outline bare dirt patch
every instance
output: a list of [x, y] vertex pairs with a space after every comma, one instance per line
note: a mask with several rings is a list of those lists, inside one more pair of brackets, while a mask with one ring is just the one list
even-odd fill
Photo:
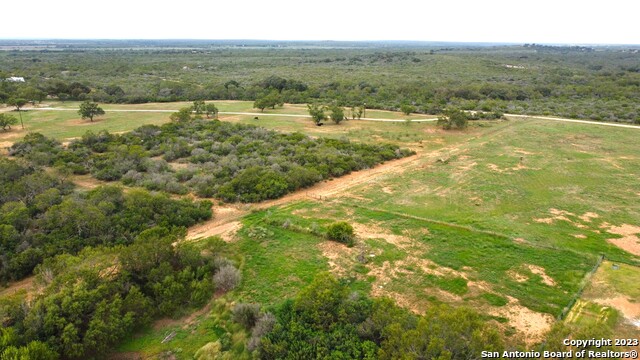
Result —
[[[227, 223], [225, 226], [218, 227], [217, 229], [219, 233], [214, 235], [219, 235], [224, 241], [229, 242], [233, 241], [238, 230], [242, 229], [242, 225], [240, 221], [235, 221]], [[204, 236], [212, 236], [210, 235], [204, 234]]]
[[388, 186], [386, 186], [381, 189], [382, 191], [383, 192], [387, 194], [393, 194], [394, 192], [392, 188]]
[[617, 296], [617, 297], [602, 299], [597, 299], [593, 301], [602, 305], [610, 306], [618, 310], [622, 313], [624, 317], [631, 320], [636, 319], [640, 319], [640, 302], [632, 302], [625, 296]]
[[525, 342], [529, 345], [540, 342], [544, 336], [550, 329], [553, 323], [554, 319], [550, 314], [546, 314], [535, 312], [519, 304], [519, 301], [513, 297], [507, 296], [509, 302], [505, 307], [496, 308], [491, 310], [492, 315], [505, 317], [509, 320], [509, 324], [518, 330], [523, 336]]
[[[394, 300], [398, 306], [405, 308], [415, 313], [420, 314], [424, 313], [428, 307], [429, 303], [426, 296], [422, 297], [411, 293], [400, 293], [387, 289], [392, 281], [400, 281], [398, 274], [412, 274], [412, 272], [403, 268], [404, 262], [397, 261], [392, 264], [388, 261], [385, 261], [382, 267], [376, 267], [371, 270], [368, 275], [375, 276], [376, 280], [372, 284], [371, 296], [378, 297], [388, 297]], [[436, 288], [429, 288], [424, 290], [426, 295], [434, 295], [443, 300], [459, 302], [463, 300], [458, 296]]]
[[9, 286], [3, 289], [0, 288], [0, 297], [9, 296], [14, 294], [22, 290], [24, 290], [28, 293], [35, 288], [34, 281], [35, 277], [33, 275], [22, 280], [9, 284]]
[[392, 234], [374, 225], [369, 224], [365, 225], [357, 223], [354, 223], [353, 225], [356, 235], [361, 238], [368, 239], [382, 239], [389, 243], [394, 245], [400, 248], [406, 248], [417, 244], [415, 241], [405, 236]]
[[587, 237], [586, 235], [582, 234], [575, 234], [573, 235], [575, 238], [582, 239], [586, 239]]
[[592, 219], [600, 218], [598, 217], [600, 216], [596, 213], [591, 212], [587, 212], [580, 216], [579, 217], [580, 219], [585, 222], [591, 222]]
[[1, 143], [0, 141], [0, 149], [4, 149], [12, 146], [13, 144], [13, 142], [6, 141], [2, 141]]
[[0, 148], [4, 149], [13, 145], [16, 141], [21, 140], [24, 135], [28, 133], [28, 130], [23, 130], [19, 128], [14, 127], [9, 131], [0, 131], [0, 139], [3, 139], [2, 145]]
[[524, 150], [525, 149], [521, 149], [517, 148], [519, 149], [515, 149], [515, 153], [521, 154], [524, 155], [532, 155], [536, 154], [536, 153]]
[[[532, 273], [541, 276], [543, 283], [549, 286], [556, 286], [555, 280], [548, 275], [546, 273], [545, 269], [539, 266], [530, 264], [525, 264], [524, 267], [528, 269]], [[517, 282], [521, 283], [525, 282], [529, 280], [529, 276], [520, 272], [516, 270], [511, 270], [506, 274]]]
[[564, 210], [554, 209], [556, 208], [552, 208], [548, 211], [553, 215], [558, 216], [574, 216], [576, 215], [572, 213]]
[[630, 253], [634, 255], [640, 256], [640, 239], [637, 234], [640, 234], [640, 226], [636, 226], [628, 224], [624, 224], [620, 226], [610, 226], [606, 231], [610, 233], [623, 236], [620, 238], [608, 239], [609, 242]]
[[9, 149], [12, 144], [13, 143], [7, 142], [0, 142], [0, 155], [5, 156], [7, 156], [9, 153]]
[[169, 162], [168, 164], [171, 169], [175, 171], [177, 170], [181, 170], [186, 169], [190, 167], [190, 164], [186, 163], [173, 162]]
[[325, 241], [318, 244], [318, 247], [321, 251], [323, 255], [327, 259], [331, 272], [339, 276], [344, 276], [347, 272], [349, 267], [354, 263], [353, 259], [357, 251], [355, 248], [350, 248], [342, 244], [332, 241]]
[[528, 277], [524, 275], [512, 270], [507, 273], [511, 278], [520, 283], [522, 283], [528, 281], [529, 279]]
[[492, 287], [488, 282], [484, 281], [468, 281], [467, 286], [470, 288], [474, 288], [482, 290], [484, 292], [492, 292]]
[[237, 231], [243, 226], [239, 220], [243, 216], [249, 212], [234, 206], [225, 206], [223, 207], [213, 207], [214, 217], [213, 219], [204, 223], [191, 227], [187, 234], [186, 239], [190, 240], [198, 238], [202, 238], [214, 236], [220, 236], [225, 241], [229, 242], [233, 240]]
[[620, 226], [611, 226], [607, 231], [607, 232], [624, 236], [629, 236], [637, 234], [640, 234], [640, 226], [637, 226], [628, 224], [624, 224]]
[[490, 170], [494, 172], [510, 174], [514, 171], [518, 171], [526, 169], [531, 169], [520, 162], [519, 163], [512, 167], [508, 168], [500, 168], [498, 165], [490, 163], [486, 165]]
[[437, 264], [427, 259], [418, 258], [414, 256], [409, 256], [404, 260], [393, 263], [399, 266], [414, 265], [420, 268], [425, 274], [429, 274], [442, 277], [447, 276], [460, 277], [466, 280], [468, 280], [467, 274], [447, 267], [437, 265]]
[[588, 227], [581, 223], [571, 219], [572, 218], [578, 218], [586, 222], [590, 222], [594, 218], [598, 218], [600, 215], [590, 212], [588, 212], [580, 216], [570, 212], [553, 208], [548, 211], [553, 216], [546, 218], [534, 218], [533, 221], [540, 223], [551, 224], [556, 221], [565, 221], [569, 223], [578, 228], [583, 229]]
[[538, 223], [552, 224], [554, 221], [554, 219], [552, 218], [534, 218], [533, 220]]
[[528, 269], [533, 273], [542, 277], [544, 283], [549, 286], [555, 286], [556, 284], [555, 280], [548, 275], [546, 273], [545, 269], [539, 266], [528, 264], [530, 265], [527, 265]]
[[100, 186], [108, 184], [109, 183], [94, 178], [90, 175], [79, 175], [71, 177], [71, 181], [78, 186], [85, 189], [90, 190]]

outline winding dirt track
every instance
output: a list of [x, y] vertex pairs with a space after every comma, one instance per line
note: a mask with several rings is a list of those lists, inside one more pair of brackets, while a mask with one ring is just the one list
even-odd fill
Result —
[[[239, 112], [219, 112], [220, 115], [237, 115], [260, 116], [294, 117], [297, 118], [311, 118], [311, 115], [301, 114], [289, 114], [271, 113]], [[157, 109], [106, 109], [105, 112], [135, 112], [158, 113], [173, 113], [177, 110]], [[358, 119], [349, 119], [355, 122], [359, 120], [364, 121], [391, 122], [405, 122], [408, 120], [400, 119], [392, 119], [370, 118], [362, 118]], [[43, 107], [41, 108], [24, 108], [23, 111], [31, 110], [46, 111], [78, 111], [78, 109], [71, 109], [48, 107]], [[419, 119], [409, 120], [412, 122], [430, 122], [437, 121], [437, 118], [427, 118], [425, 119]]]
[[400, 159], [389, 161], [370, 169], [353, 172], [347, 175], [331, 180], [324, 181], [313, 186], [284, 196], [284, 197], [255, 204], [237, 204], [221, 207], [214, 207], [214, 219], [190, 228], [187, 235], [187, 240], [217, 235], [227, 240], [239, 227], [239, 220], [253, 210], [260, 210], [275, 206], [287, 204], [292, 202], [311, 198], [320, 199], [336, 195], [348, 190], [355, 186], [376, 181], [379, 178], [389, 174], [399, 174], [416, 165], [420, 158], [420, 154]]

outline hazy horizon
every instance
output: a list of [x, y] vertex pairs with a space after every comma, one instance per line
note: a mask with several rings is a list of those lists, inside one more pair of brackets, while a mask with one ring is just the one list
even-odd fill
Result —
[[640, 32], [635, 19], [640, 10], [640, 4], [616, 0], [609, 1], [606, 7], [574, 1], [556, 1], [546, 0], [516, 4], [505, 0], [432, 2], [395, 1], [392, 6], [360, 1], [349, 2], [330, 0], [320, 3], [307, 3], [303, 6], [293, 0], [277, 0], [270, 2], [246, 2], [202, 3], [192, 0], [187, 0], [167, 6], [147, 1], [136, 2], [116, 0], [103, 7], [87, 7], [86, 3], [78, 0], [62, 0], [56, 3], [34, 0], [27, 11], [16, 3], [5, 4], [5, 16], [0, 24], [0, 38], [22, 40], [206, 40], [222, 39], [235, 40], [312, 41], [413, 41], [436, 42], [576, 44], [629, 45], [640, 44]]
[[228, 38], [224, 39], [220, 38], [203, 39], [189, 38], [43, 38], [32, 38], [28, 37], [22, 38], [6, 38], [0, 37], [0, 41], [105, 41], [164, 41], [168, 42], [175, 41], [179, 41], [190, 42], [188, 41], [201, 42], [209, 41], [216, 42], [240, 42], [244, 41], [251, 42], [268, 42], [303, 43], [307, 42], [312, 43], [332, 43], [330, 42], [340, 43], [422, 43], [426, 45], [433, 44], [473, 44], [490, 46], [493, 45], [521, 45], [526, 44], [566, 46], [640, 46], [640, 42], [636, 43], [588, 43], [566, 42], [512, 42], [490, 41], [463, 41], [416, 40], [396, 39], [381, 40], [377, 39], [351, 40], [331, 39], [320, 39], [316, 40], [304, 39], [271, 39], [249, 38]]

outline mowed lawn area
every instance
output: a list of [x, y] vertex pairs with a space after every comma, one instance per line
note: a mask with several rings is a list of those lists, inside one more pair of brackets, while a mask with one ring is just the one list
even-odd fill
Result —
[[[93, 122], [88, 119], [81, 119], [76, 110], [80, 102], [48, 102], [38, 105], [39, 111], [28, 107], [21, 114], [25, 127], [24, 131], [19, 124], [8, 131], [0, 131], [0, 142], [5, 143], [15, 141], [22, 138], [27, 132], [38, 132], [62, 141], [82, 136], [86, 131], [98, 132], [104, 130], [111, 132], [122, 132], [129, 131], [146, 124], [153, 124], [158, 125], [170, 121], [171, 111], [176, 111], [181, 108], [191, 106], [191, 102], [157, 103], [137, 104], [133, 105], [111, 104], [100, 104], [107, 114], [94, 118]], [[305, 105], [295, 104], [286, 104], [275, 109], [265, 109], [263, 113], [258, 109], [253, 108], [253, 102], [247, 101], [210, 101], [218, 107], [220, 112], [233, 112], [254, 113], [258, 115], [220, 114], [219, 118], [223, 120], [244, 122], [285, 131], [305, 131], [319, 135], [333, 132], [317, 127], [308, 117], [308, 112]], [[401, 113], [377, 110], [367, 110], [366, 116], [370, 118], [389, 119], [395, 120], [436, 118], [432, 115], [413, 115], [407, 116]], [[347, 122], [337, 126], [329, 121], [326, 126], [335, 128], [341, 134], [359, 127], [364, 121]], [[273, 116], [278, 114], [293, 115], [302, 115], [301, 117], [283, 116]], [[18, 112], [10, 111], [12, 115], [19, 117]], [[63, 110], [46, 110], [46, 108], [54, 108]], [[4, 107], [3, 112], [12, 110]], [[373, 128], [373, 124], [363, 126]]]

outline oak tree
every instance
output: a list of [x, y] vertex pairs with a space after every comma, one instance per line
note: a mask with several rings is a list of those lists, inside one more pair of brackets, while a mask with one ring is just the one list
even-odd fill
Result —
[[104, 115], [105, 111], [100, 107], [99, 107], [97, 103], [87, 100], [80, 104], [79, 108], [78, 113], [84, 119], [89, 118], [92, 123], [95, 116]]
[[331, 120], [337, 124], [341, 122], [345, 119], [344, 110], [343, 108], [337, 105], [334, 105], [330, 107], [331, 114], [330, 112], [330, 114]]
[[322, 122], [326, 120], [327, 119], [327, 115], [325, 113], [326, 108], [324, 105], [312, 104], [308, 104], [308, 111], [316, 125], [320, 126]]

